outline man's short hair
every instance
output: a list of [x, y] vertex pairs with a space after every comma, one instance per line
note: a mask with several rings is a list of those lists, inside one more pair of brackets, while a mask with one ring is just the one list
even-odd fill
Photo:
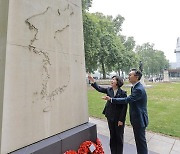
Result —
[[141, 71], [134, 68], [130, 70], [135, 72], [135, 76], [138, 76], [138, 80], [140, 80], [142, 76], [142, 72]]

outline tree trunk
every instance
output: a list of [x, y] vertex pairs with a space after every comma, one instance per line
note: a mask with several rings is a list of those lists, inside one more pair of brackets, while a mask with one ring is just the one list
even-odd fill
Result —
[[120, 69], [118, 69], [118, 74], [120, 77]]
[[125, 75], [124, 71], [122, 71], [122, 75], [123, 79], [125, 79]]
[[102, 67], [103, 79], [106, 79], [106, 75], [104, 63], [102, 61]]
[[120, 71], [122, 70], [118, 69], [118, 73], [119, 77], [121, 73]]

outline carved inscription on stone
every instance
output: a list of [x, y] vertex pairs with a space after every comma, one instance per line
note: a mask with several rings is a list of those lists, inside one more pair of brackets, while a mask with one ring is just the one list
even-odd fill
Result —
[[[69, 77], [67, 76], [66, 82], [65, 84], [61, 86], [57, 86], [57, 88], [53, 90], [47, 90], [48, 86], [49, 80], [51, 77], [51, 73], [50, 75], [49, 71], [53, 66], [54, 68], [52, 60], [49, 55], [52, 51], [48, 51], [44, 49], [40, 49], [36, 44], [36, 41], [40, 42], [44, 40], [44, 38], [41, 38], [41, 33], [45, 33], [41, 29], [45, 30], [42, 27], [42, 22], [44, 23], [43, 26], [45, 26], [50, 23], [54, 23], [58, 21], [59, 24], [56, 25], [51, 32], [52, 36], [46, 35], [46, 39], [52, 42], [52, 43], [56, 43], [56, 41], [61, 44], [63, 42], [58, 42], [58, 38], [63, 31], [67, 30], [70, 26], [69, 20], [61, 20], [65, 18], [62, 16], [73, 16], [74, 14], [72, 7], [68, 3], [65, 8], [61, 9], [54, 10], [54, 9], [50, 7], [46, 7], [44, 11], [34, 15], [25, 20], [25, 22], [29, 28], [29, 30], [33, 33], [33, 37], [29, 42], [29, 51], [32, 52], [38, 56], [42, 59], [42, 67], [43, 71], [42, 76], [42, 88], [40, 92], [35, 92], [36, 96], [41, 95], [41, 99], [46, 103], [48, 101], [52, 102], [55, 98], [58, 95], [64, 92], [69, 82]], [[60, 52], [68, 54], [68, 52], [66, 48], [64, 49], [62, 48]], [[47, 108], [49, 107], [47, 107], [42, 111], [47, 112]], [[52, 21], [47, 20], [51, 20], [50, 16], [53, 16]], [[63, 41], [67, 41], [69, 40], [65, 40]], [[54, 40], [54, 42], [51, 41]]]

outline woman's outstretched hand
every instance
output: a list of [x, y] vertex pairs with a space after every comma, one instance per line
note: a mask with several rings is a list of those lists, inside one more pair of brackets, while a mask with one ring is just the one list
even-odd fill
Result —
[[88, 73], [88, 78], [92, 84], [93, 83], [95, 82], [95, 81], [93, 77], [92, 77], [90, 73]]

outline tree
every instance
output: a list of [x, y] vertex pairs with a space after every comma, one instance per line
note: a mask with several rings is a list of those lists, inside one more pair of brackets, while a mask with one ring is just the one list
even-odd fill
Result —
[[82, 1], [83, 9], [83, 17], [84, 43], [85, 51], [86, 69], [88, 72], [92, 72], [100, 68], [101, 71], [103, 75], [103, 78], [107, 78], [106, 77], [107, 72], [110, 72], [114, 70], [118, 71], [120, 75], [120, 70], [126, 70], [132, 66], [135, 59], [135, 55], [133, 51], [134, 46], [135, 42], [132, 37], [130, 37], [126, 40], [121, 39], [123, 38], [120, 34], [122, 25], [125, 19], [120, 15], [114, 18], [111, 16], [106, 16], [101, 13], [88, 13], [87, 11], [91, 5], [92, 4], [92, 0], [84, 0]]
[[127, 40], [124, 41], [124, 45], [126, 49], [126, 51], [133, 51], [135, 46], [135, 42], [134, 37], [128, 37]]
[[106, 78], [106, 75], [107, 71], [112, 71], [112, 69], [114, 65], [114, 64], [117, 60], [117, 50], [116, 46], [114, 42], [114, 37], [116, 37], [110, 34], [103, 34], [100, 39], [101, 48], [99, 54], [98, 53], [99, 61], [101, 68], [103, 76], [103, 78]]
[[157, 62], [158, 62], [156, 66], [156, 70], [157, 74], [163, 74], [163, 70], [169, 68], [169, 62], [166, 58], [163, 51], [157, 50], [155, 50], [155, 58]]
[[142, 46], [138, 46], [136, 47], [136, 51], [139, 56], [139, 57], [142, 62], [144, 67], [144, 71], [145, 75], [151, 76], [158, 75], [162, 74], [163, 69], [167, 67], [168, 65], [168, 61], [165, 56], [164, 53], [164, 52], [157, 50], [154, 49], [154, 44], [146, 43], [145, 42]]
[[114, 19], [113, 20], [115, 32], [116, 34], [120, 34], [118, 33], [122, 31], [122, 27], [121, 29], [123, 23], [125, 19], [125, 18], [120, 15], [116, 15], [118, 16]]
[[90, 8], [92, 4], [92, 0], [83, 0], [81, 1], [82, 3], [82, 10], [83, 12], [89, 10], [89, 8]]
[[84, 13], [83, 16], [83, 23], [84, 39], [85, 57], [86, 67], [86, 71], [91, 73], [96, 70], [97, 70], [98, 66], [98, 55], [100, 48], [100, 41], [98, 36], [99, 30], [99, 28], [97, 24], [96, 17], [93, 15], [88, 13]]
[[120, 76], [120, 71], [125, 72], [130, 72], [128, 71], [132, 68], [136, 68], [138, 65], [138, 55], [137, 57], [134, 51], [133, 51], [135, 46], [135, 42], [133, 37], [127, 37], [127, 38], [124, 36], [119, 35], [119, 37], [122, 43], [121, 48], [121, 54], [118, 55], [121, 57], [118, 57], [119, 60], [116, 65], [116, 69], [119, 73]]
[[103, 76], [103, 78], [106, 78], [106, 73], [111, 71], [113, 70], [116, 63], [118, 63], [118, 57], [121, 57], [118, 55], [121, 55], [122, 44], [120, 40], [117, 35], [117, 29], [121, 29], [117, 25], [121, 26], [121, 23], [117, 24], [117, 23], [121, 21], [115, 20], [111, 17], [113, 16], [104, 16], [104, 15], [100, 13], [96, 13], [96, 15], [99, 19], [99, 26], [100, 31], [99, 35], [100, 43], [100, 50], [98, 54], [99, 64], [101, 68]]

